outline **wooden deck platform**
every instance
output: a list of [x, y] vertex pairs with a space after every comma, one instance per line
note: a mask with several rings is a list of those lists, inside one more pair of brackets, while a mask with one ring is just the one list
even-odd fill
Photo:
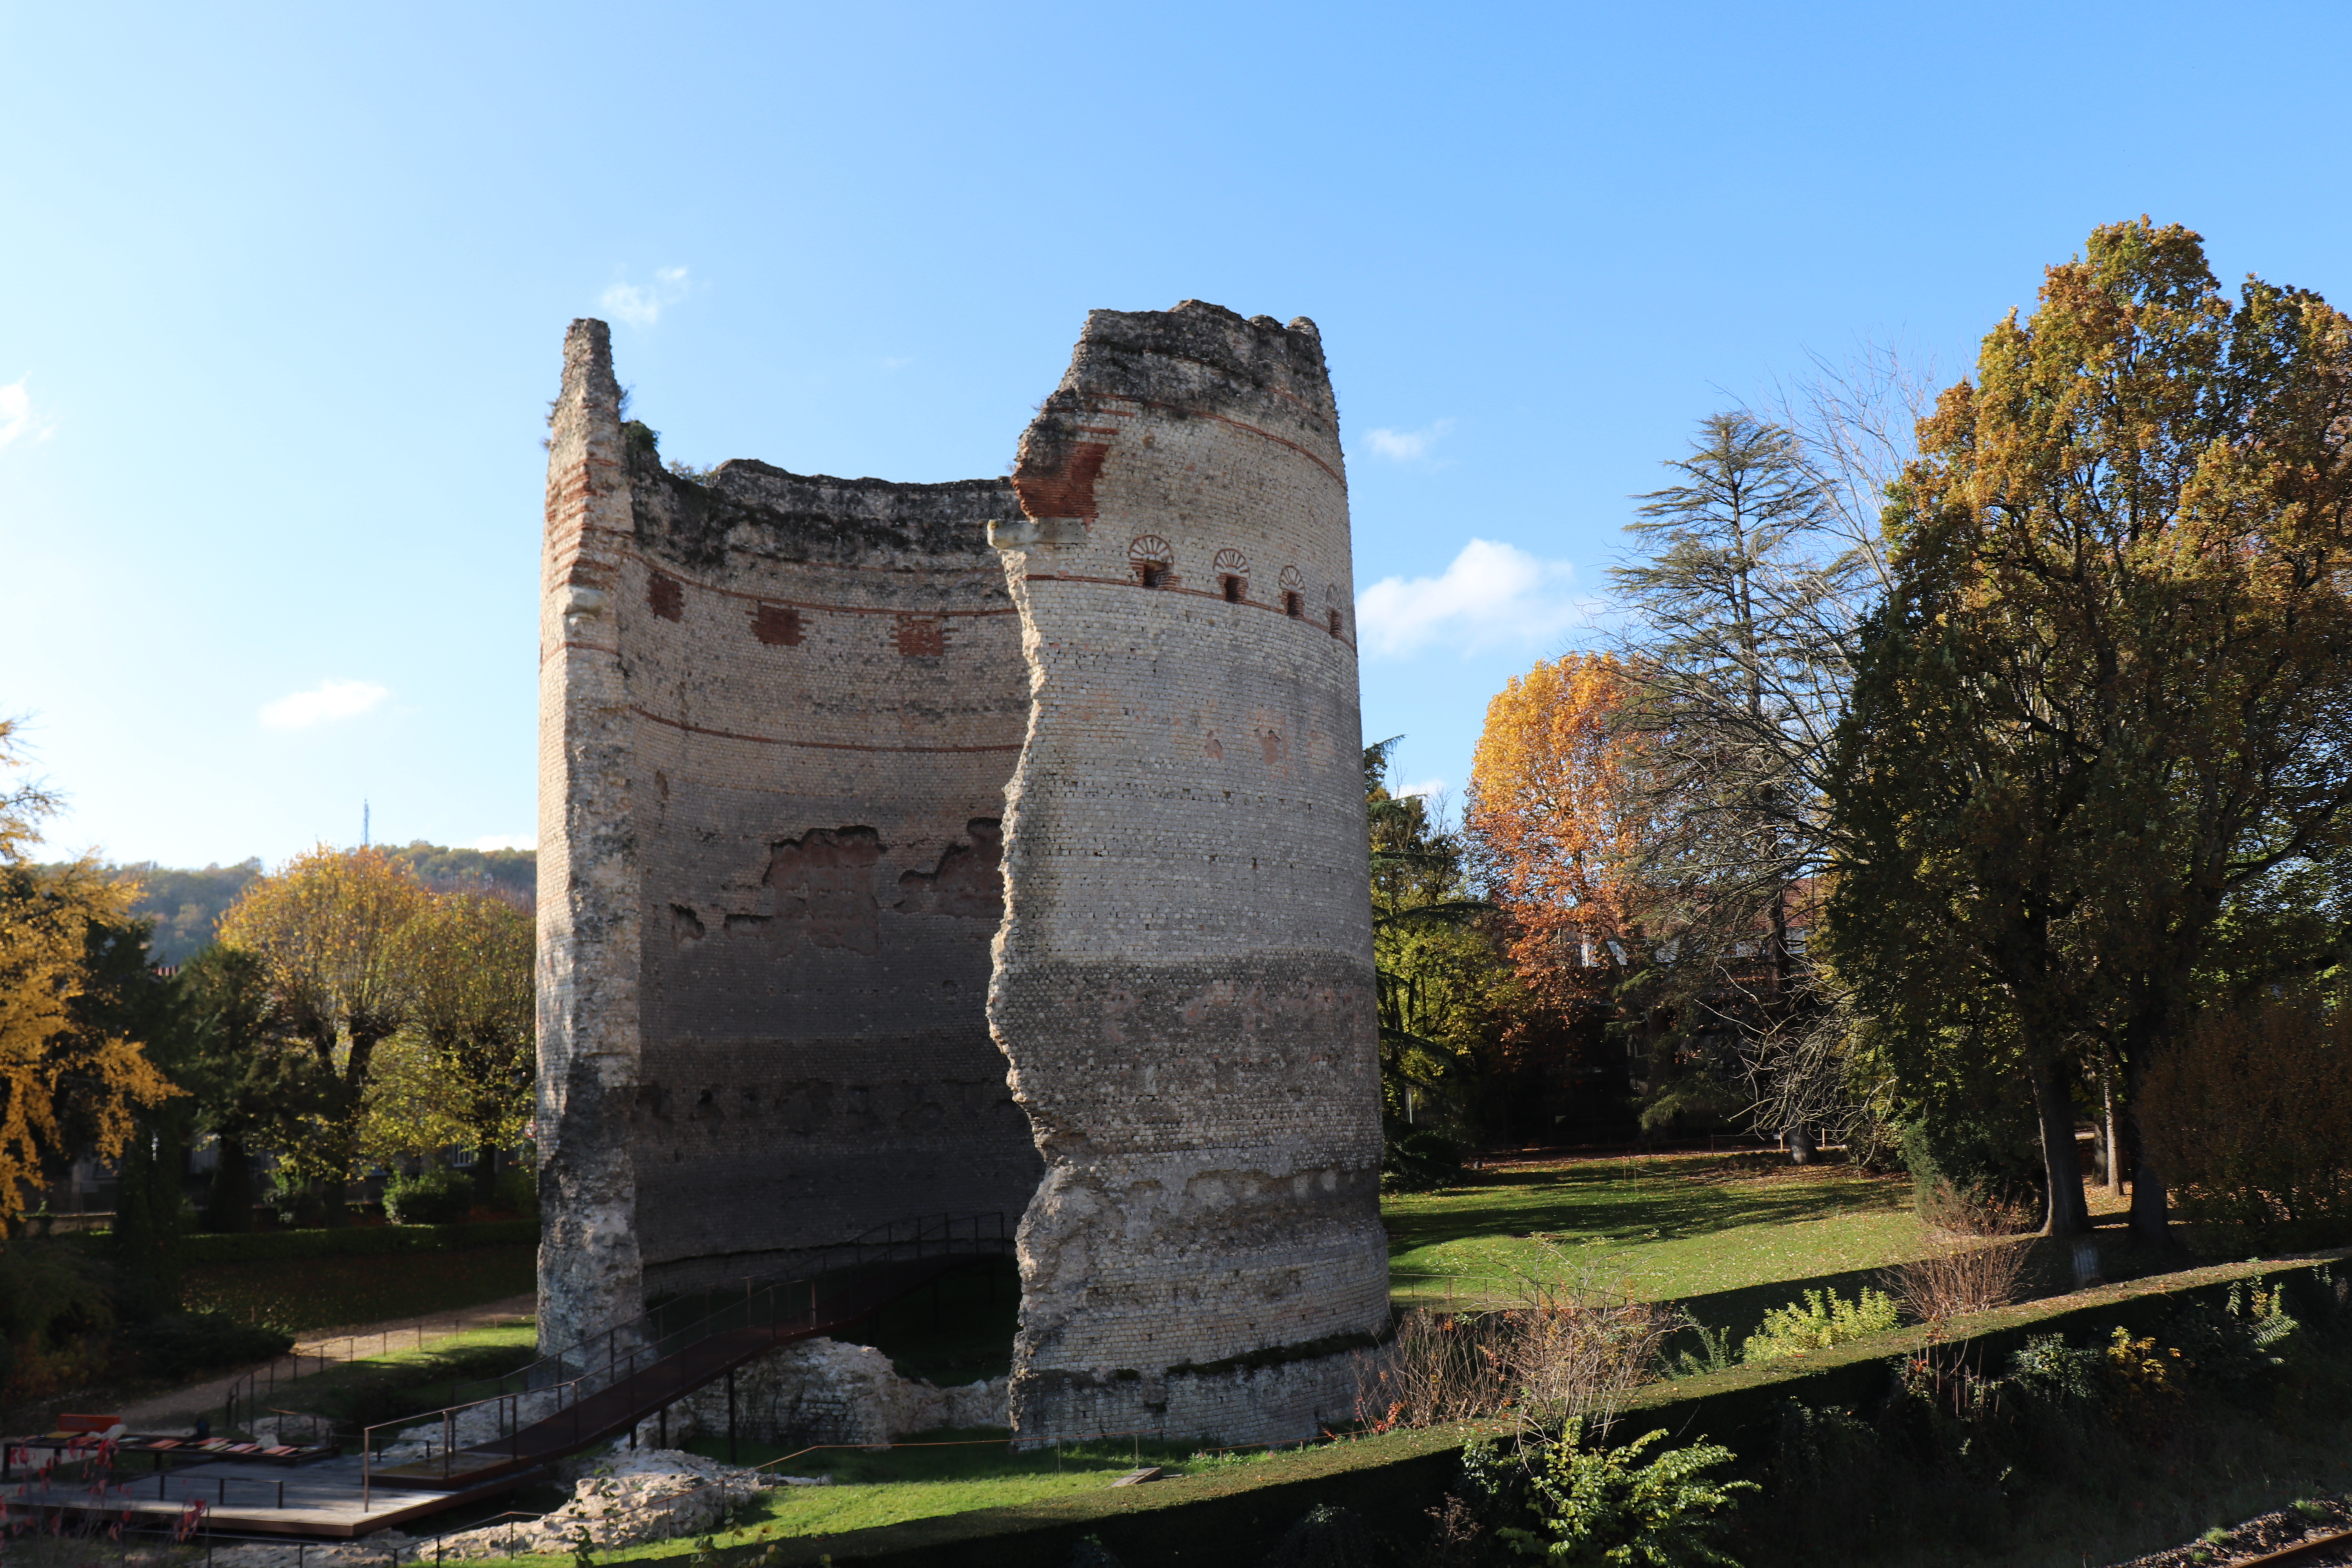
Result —
[[68, 1517], [116, 1517], [128, 1510], [142, 1526], [167, 1525], [180, 1520], [194, 1503], [203, 1505], [205, 1529], [236, 1534], [282, 1535], [315, 1539], [354, 1539], [497, 1495], [538, 1477], [538, 1471], [508, 1472], [487, 1483], [433, 1489], [412, 1486], [396, 1490], [379, 1487], [363, 1500], [361, 1460], [346, 1456], [292, 1468], [267, 1463], [213, 1461], [151, 1475], [125, 1478], [101, 1490], [90, 1483], [64, 1480], [16, 1482], [0, 1488], [0, 1500], [11, 1510], [56, 1510]]

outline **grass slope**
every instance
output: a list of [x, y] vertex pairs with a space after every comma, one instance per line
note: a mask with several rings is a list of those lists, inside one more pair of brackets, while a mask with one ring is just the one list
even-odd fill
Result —
[[[326, 1370], [277, 1383], [264, 1396], [269, 1408], [330, 1417], [343, 1431], [445, 1407], [471, 1383], [497, 1376], [535, 1358], [535, 1325], [524, 1321], [429, 1340], [421, 1349], [400, 1350], [333, 1365]], [[223, 1415], [217, 1408], [211, 1413], [216, 1422]]]
[[1383, 1201], [1397, 1300], [1416, 1304], [1446, 1298], [1449, 1282], [1456, 1300], [1508, 1299], [1517, 1277], [1584, 1273], [1646, 1300], [1679, 1299], [1868, 1269], [1925, 1253], [1927, 1233], [1910, 1208], [1908, 1183], [1827, 1165], [1799, 1167], [1769, 1153], [1549, 1162], [1474, 1173], [1465, 1185], [1438, 1193], [1391, 1195]]

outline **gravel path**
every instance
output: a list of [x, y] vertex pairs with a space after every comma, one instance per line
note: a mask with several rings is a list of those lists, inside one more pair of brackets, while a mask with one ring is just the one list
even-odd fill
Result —
[[[2216, 1542], [2201, 1540], [2116, 1565], [2119, 1568], [2231, 1568], [2293, 1545], [2304, 1540], [2352, 1529], [2352, 1502], [2341, 1496], [2315, 1498], [2316, 1508], [2308, 1513], [2296, 1509], [2283, 1510], [2242, 1522]], [[2352, 1550], [2345, 1550], [2298, 1562], [2294, 1568], [2326, 1568], [2338, 1564], [2352, 1564]]]

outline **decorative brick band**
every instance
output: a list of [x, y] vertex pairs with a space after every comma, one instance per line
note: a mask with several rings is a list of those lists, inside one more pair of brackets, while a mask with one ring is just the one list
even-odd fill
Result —
[[[1073, 574], [1028, 573], [1024, 574], [1025, 582], [1056, 582], [1089, 584], [1126, 589], [1143, 594], [1165, 594], [1200, 597], [1272, 614], [1304, 626], [1319, 625], [1306, 615], [1292, 615], [1285, 606], [1245, 598], [1231, 599], [1217, 592], [1186, 587], [1173, 581], [1148, 586], [1130, 578], [1117, 578]], [[1326, 622], [1320, 627], [1352, 650], [1356, 647], [1352, 636], [1344, 631], [1332, 631]]]
[[633, 704], [630, 710], [641, 718], [683, 731], [751, 743], [796, 747], [804, 749], [888, 753], [1016, 753], [1022, 749], [1021, 742], [976, 745], [923, 745], [892, 746], [755, 735], [702, 726], [657, 714]]

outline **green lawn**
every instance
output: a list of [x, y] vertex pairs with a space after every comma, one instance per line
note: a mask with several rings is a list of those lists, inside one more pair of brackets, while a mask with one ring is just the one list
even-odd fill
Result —
[[534, 1290], [535, 1245], [522, 1242], [427, 1255], [363, 1255], [282, 1261], [195, 1265], [184, 1270], [187, 1310], [218, 1311], [245, 1321], [275, 1326], [290, 1332], [415, 1316], [480, 1304]]
[[1675, 1300], [1867, 1269], [1919, 1255], [1927, 1248], [1927, 1231], [1911, 1210], [1907, 1182], [1856, 1173], [1838, 1165], [1798, 1167], [1769, 1154], [1560, 1162], [1472, 1173], [1466, 1184], [1444, 1192], [1391, 1195], [1382, 1201], [1399, 1302], [1467, 1301], [1510, 1300], [1518, 1276], [1589, 1276], [1593, 1283], [1647, 1300]]
[[[446, 1407], [457, 1395], [479, 1396], [465, 1385], [499, 1375], [535, 1358], [535, 1325], [528, 1320], [428, 1340], [422, 1349], [399, 1350], [331, 1366], [326, 1370], [279, 1382], [263, 1394], [268, 1408], [330, 1416], [345, 1431]], [[389, 1433], [379, 1433], [378, 1442], [390, 1441]]]
[[[1059, 1451], [1013, 1453], [1001, 1429], [935, 1432], [883, 1450], [829, 1447], [798, 1451], [744, 1441], [737, 1450], [738, 1462], [751, 1465], [782, 1459], [774, 1471], [799, 1476], [831, 1475], [832, 1486], [782, 1488], [763, 1493], [712, 1539], [724, 1548], [787, 1537], [820, 1536], [906, 1521], [1027, 1503], [1104, 1488], [1141, 1462], [1194, 1474], [1265, 1462], [1265, 1450], [1232, 1455], [1198, 1455], [1191, 1445], [1118, 1442], [1067, 1446]], [[598, 1554], [599, 1563], [669, 1557], [696, 1552], [695, 1542], [680, 1539]], [[688, 1446], [691, 1451], [724, 1460], [728, 1448], [723, 1439], [700, 1439]], [[569, 1564], [568, 1555], [491, 1560], [530, 1564]]]

